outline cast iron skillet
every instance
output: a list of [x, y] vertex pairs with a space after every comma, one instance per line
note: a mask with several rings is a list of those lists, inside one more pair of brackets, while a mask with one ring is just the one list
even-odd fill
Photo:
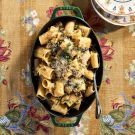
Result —
[[[90, 27], [88, 23], [85, 21], [79, 8], [77, 7], [69, 6], [66, 6], [62, 7], [57, 7], [54, 11], [52, 15], [51, 20], [45, 25], [44, 26], [39, 33], [39, 35], [38, 35], [34, 45], [33, 47], [31, 59], [30, 61], [31, 73], [32, 82], [36, 93], [38, 88], [39, 77], [34, 75], [34, 55], [34, 51], [40, 44], [38, 37], [42, 34], [46, 32], [51, 26], [57, 24], [55, 23], [60, 22], [64, 23], [68, 21], [75, 20], [88, 27]], [[94, 94], [86, 98], [81, 104], [80, 110], [79, 111], [72, 109], [70, 110], [68, 114], [64, 116], [64, 115], [61, 114], [51, 110], [49, 105], [47, 101], [43, 101], [39, 99], [39, 100], [43, 105], [49, 113], [51, 117], [52, 121], [55, 126], [66, 127], [70, 127], [77, 126], [80, 120], [83, 113], [87, 110], [94, 100], [95, 96], [95, 92]], [[97, 39], [94, 32], [92, 30], [89, 36], [92, 40], [92, 45], [93, 43], [94, 47], [97, 51], [99, 55], [99, 59], [100, 65], [99, 69], [98, 69], [96, 74], [96, 78], [98, 89], [99, 89], [100, 84], [101, 84], [103, 72], [103, 62], [101, 50]], [[56, 17], [56, 13], [60, 10], [71, 10], [75, 12], [76, 13], [76, 17], [70, 16], [66, 16]], [[76, 121], [73, 123], [58, 123], [60, 122], [56, 121], [56, 117], [66, 117], [70, 118], [73, 117], [77, 117]]]

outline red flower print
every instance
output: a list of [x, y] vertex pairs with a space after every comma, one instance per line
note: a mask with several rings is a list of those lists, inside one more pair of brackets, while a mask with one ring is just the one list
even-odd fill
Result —
[[37, 109], [35, 107], [31, 106], [28, 112], [28, 116], [29, 115], [33, 118], [40, 120], [41, 118], [37, 113], [36, 115]]
[[4, 85], [7, 85], [8, 83], [6, 79], [5, 79], [2, 81]]
[[121, 96], [119, 96], [119, 97], [112, 100], [112, 105], [113, 109], [118, 109], [118, 108], [123, 106], [125, 103], [125, 101], [123, 97]]
[[[49, 9], [45, 12], [47, 13], [47, 17], [51, 18], [52, 14], [54, 10], [57, 6], [53, 7], [49, 7]], [[63, 13], [63, 11], [61, 10], [59, 10], [56, 15], [57, 15], [57, 17], [62, 15]]]
[[135, 95], [133, 95], [132, 98], [135, 99]]
[[108, 78], [106, 78], [106, 83], [109, 84], [110, 84], [110, 79]]
[[46, 133], [50, 132], [49, 131], [49, 130], [46, 126], [39, 124], [37, 127], [37, 131], [41, 129]]
[[105, 61], [109, 61], [113, 59], [113, 57], [111, 56], [113, 56], [115, 51], [112, 47], [112, 42], [105, 38], [101, 38], [99, 41], [99, 43], [101, 47], [103, 58]]
[[102, 46], [106, 44], [104, 43], [106, 43], [108, 39], [104, 38], [102, 38], [99, 40], [99, 44]]
[[29, 112], [34, 114], [38, 111], [37, 110], [35, 107], [31, 106], [29, 111], [31, 111]]
[[4, 42], [4, 40], [0, 38], [0, 47]]
[[10, 103], [9, 101], [8, 106], [9, 110], [12, 109], [14, 109], [18, 107], [18, 106], [20, 106], [15, 103]]
[[46, 114], [42, 116], [41, 115], [37, 113], [37, 109], [33, 106], [32, 105], [27, 113], [32, 119], [37, 121], [38, 122], [36, 130], [37, 131], [41, 129], [46, 133], [50, 132], [49, 131], [48, 127], [47, 127], [39, 122], [43, 121], [47, 121], [51, 119], [50, 118], [49, 114]]
[[42, 121], [45, 120], [49, 120], [50, 119], [50, 115], [48, 114], [44, 115], [41, 119]]
[[31, 106], [28, 112], [28, 116], [29, 114], [32, 118], [37, 119], [40, 121], [47, 120], [51, 119], [50, 118], [50, 115], [48, 114], [41, 116], [38, 114], [37, 113], [37, 109], [35, 107]]
[[9, 60], [9, 56], [11, 55], [10, 43], [5, 43], [5, 41], [4, 40], [0, 38], [0, 61], [3, 62], [7, 62], [5, 61]]
[[116, 104], [112, 104], [114, 110], [115, 109], [116, 109], [120, 107], [120, 103], [114, 103]]
[[135, 110], [132, 114], [132, 117], [135, 117]]

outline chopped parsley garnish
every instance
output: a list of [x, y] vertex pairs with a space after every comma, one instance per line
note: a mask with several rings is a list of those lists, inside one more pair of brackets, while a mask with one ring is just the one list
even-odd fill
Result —
[[67, 47], [71, 46], [71, 43], [69, 43], [68, 42]]
[[79, 27], [79, 25], [77, 23], [74, 28], [76, 31]]
[[89, 49], [87, 48], [83, 48], [82, 47], [81, 52], [85, 52]]
[[69, 42], [64, 50], [65, 52], [68, 51], [70, 46], [71, 46], [71, 42], [70, 44]]
[[72, 59], [71, 55], [64, 50], [64, 51], [61, 52], [59, 56], [64, 59], [68, 61], [70, 61]]
[[56, 43], [52, 49], [52, 51], [51, 49], [52, 53], [56, 53], [60, 48], [59, 44]]
[[85, 52], [90, 49], [86, 48], [77, 47], [76, 50], [78, 51]]
[[78, 89], [79, 85], [77, 82], [74, 86], [74, 88]]

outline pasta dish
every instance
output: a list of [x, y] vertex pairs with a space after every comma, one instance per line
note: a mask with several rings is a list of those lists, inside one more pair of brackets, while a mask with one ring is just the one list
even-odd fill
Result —
[[98, 53], [92, 49], [92, 42], [89, 36], [91, 29], [75, 21], [70, 21], [63, 24], [60, 22], [49, 28], [48, 31], [39, 36], [40, 45], [36, 49], [34, 53], [35, 57], [38, 61], [36, 68], [36, 72], [40, 79], [37, 92], [37, 97], [43, 100], [48, 100], [52, 110], [60, 113], [66, 115], [70, 109], [74, 109], [79, 110], [81, 104], [85, 98], [90, 96], [93, 92], [93, 80], [94, 74], [92, 70], [99, 67], [98, 58]]

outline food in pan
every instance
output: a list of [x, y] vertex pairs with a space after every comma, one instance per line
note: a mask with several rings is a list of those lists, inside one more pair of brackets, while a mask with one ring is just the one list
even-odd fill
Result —
[[78, 23], [75, 21], [70, 21], [65, 24], [63, 24], [60, 22], [55, 25], [50, 27], [48, 31], [39, 36], [40, 45], [36, 49], [34, 54], [37, 60], [38, 58], [38, 64], [36, 67], [36, 72], [40, 77], [39, 85], [38, 87], [37, 96], [42, 100], [47, 100], [50, 104], [52, 110], [60, 113], [66, 115], [70, 109], [74, 109], [79, 110], [81, 104], [85, 98], [90, 96], [93, 92], [93, 80], [94, 74], [92, 70], [99, 67], [98, 58], [98, 53], [93, 50], [92, 42], [89, 36], [91, 30], [90, 28]]

